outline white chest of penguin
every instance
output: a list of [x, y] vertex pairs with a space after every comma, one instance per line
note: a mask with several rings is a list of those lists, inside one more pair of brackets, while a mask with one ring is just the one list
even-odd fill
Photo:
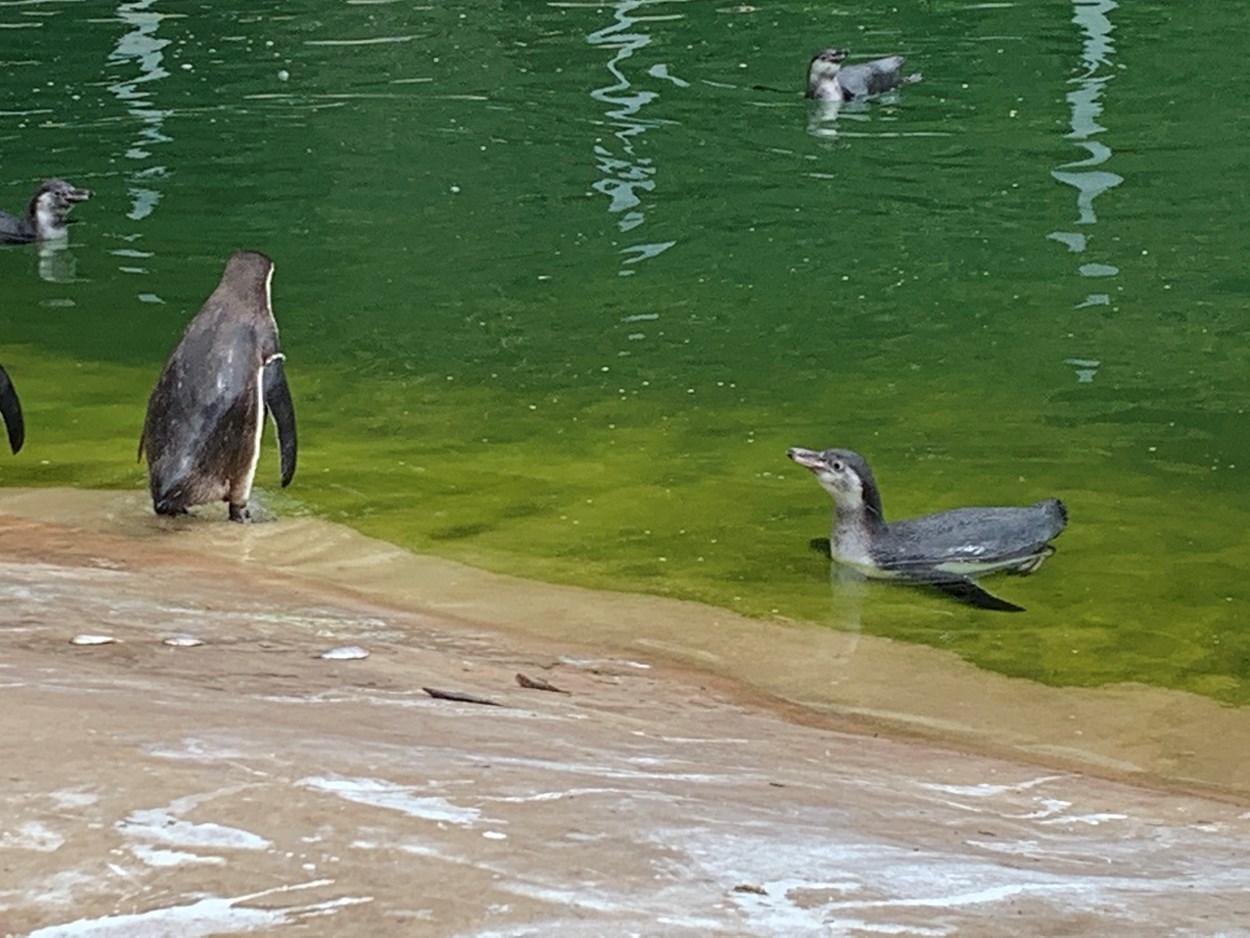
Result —
[[831, 555], [834, 560], [859, 570], [867, 575], [888, 578], [889, 574], [880, 570], [869, 552], [870, 538], [866, 526], [858, 524], [835, 524], [831, 537]]

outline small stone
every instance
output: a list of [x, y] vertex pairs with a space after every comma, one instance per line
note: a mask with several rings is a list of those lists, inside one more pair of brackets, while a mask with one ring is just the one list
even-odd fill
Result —
[[318, 657], [329, 660], [356, 660], [368, 657], [369, 652], [361, 647], [352, 645], [336, 647], [322, 653]]
[[176, 647], [193, 647], [203, 645], [203, 641], [190, 635], [180, 634], [164, 639], [164, 644]]
[[87, 634], [80, 634], [71, 639], [71, 644], [80, 645], [99, 645], [117, 642], [115, 638], [111, 636]]

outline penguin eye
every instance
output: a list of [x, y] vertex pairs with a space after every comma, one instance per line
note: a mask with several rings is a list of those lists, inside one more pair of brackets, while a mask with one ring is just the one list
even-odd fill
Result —
[[831, 469], [836, 472], [842, 472], [845, 467], [841, 461], [835, 460], [830, 464]]

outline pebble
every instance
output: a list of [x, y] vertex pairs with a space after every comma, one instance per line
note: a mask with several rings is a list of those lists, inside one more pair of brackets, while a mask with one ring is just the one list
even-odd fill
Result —
[[77, 645], [99, 645], [117, 642], [115, 638], [111, 636], [87, 634], [80, 634], [71, 639], [71, 643]]
[[352, 645], [336, 647], [322, 653], [318, 657], [329, 660], [353, 660], [362, 659], [368, 657], [369, 652], [361, 647]]

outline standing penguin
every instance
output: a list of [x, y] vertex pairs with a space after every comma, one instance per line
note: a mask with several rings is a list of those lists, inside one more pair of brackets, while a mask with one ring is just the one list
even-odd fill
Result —
[[24, 423], [19, 399], [12, 383], [6, 371], [0, 365], [0, 417], [6, 428], [11, 451], [15, 454], [21, 449], [24, 441]]
[[189, 506], [220, 500], [228, 501], [231, 521], [250, 521], [247, 505], [261, 447], [264, 414], [267, 410], [274, 422], [279, 443], [282, 487], [290, 483], [295, 470], [297, 450], [294, 412], [278, 342], [278, 331], [271, 307], [272, 260], [259, 252], [239, 251], [229, 258], [220, 282], [189, 325], [168, 360], [151, 395], [139, 447], [141, 457], [146, 449], [151, 494], [155, 513], [169, 515], [184, 514]]

